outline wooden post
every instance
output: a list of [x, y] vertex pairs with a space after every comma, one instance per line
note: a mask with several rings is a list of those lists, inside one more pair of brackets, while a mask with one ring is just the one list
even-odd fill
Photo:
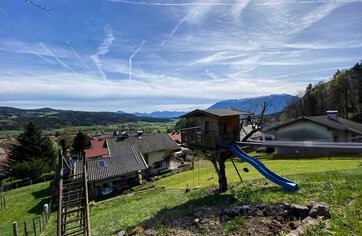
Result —
[[24, 235], [27, 236], [28, 236], [29, 232], [28, 234], [28, 228], [27, 221], [24, 221]]
[[33, 218], [32, 222], [33, 220], [33, 224], [34, 236], [38, 235], [37, 234], [36, 224], [35, 219], [37, 218]]
[[59, 152], [59, 161], [58, 165], [59, 169], [59, 173], [58, 190], [58, 195], [59, 193], [58, 200], [58, 210], [57, 227], [57, 235], [60, 236], [62, 233], [61, 226], [62, 208], [62, 193], [63, 175], [63, 159], [62, 154], [60, 149]]
[[43, 228], [42, 223], [42, 215], [38, 217], [39, 227], [39, 232], [42, 232]]
[[241, 182], [243, 181], [241, 176], [233, 160], [233, 158], [230, 158], [233, 165], [239, 177]]
[[43, 230], [44, 230], [46, 222], [45, 212], [42, 213], [43, 226]]
[[0, 198], [0, 209], [5, 209], [4, 204], [5, 206], [5, 199], [3, 193], [1, 193]]
[[87, 228], [86, 233], [87, 231], [87, 236], [91, 236], [90, 220], [89, 209], [89, 202], [88, 193], [87, 170], [87, 162], [85, 157], [85, 153], [83, 151], [83, 172], [85, 188], [85, 202], [86, 212]]
[[13, 222], [12, 224], [13, 226], [13, 234], [14, 236], [18, 236], [18, 233], [17, 222]]

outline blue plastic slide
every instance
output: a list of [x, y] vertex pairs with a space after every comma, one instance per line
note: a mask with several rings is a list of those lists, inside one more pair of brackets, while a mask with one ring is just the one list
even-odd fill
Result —
[[255, 158], [252, 157], [245, 153], [237, 144], [232, 144], [234, 145], [229, 145], [228, 148], [233, 152], [235, 156], [239, 157], [241, 160], [245, 161], [250, 164], [255, 168], [263, 175], [268, 179], [276, 184], [280, 185], [281, 186], [285, 189], [289, 191], [294, 191], [298, 190], [298, 184], [294, 182], [284, 178], [276, 174], [270, 170], [261, 162]]

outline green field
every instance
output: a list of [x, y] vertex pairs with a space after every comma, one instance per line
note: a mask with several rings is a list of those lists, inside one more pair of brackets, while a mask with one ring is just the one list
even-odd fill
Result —
[[43, 212], [43, 205], [50, 202], [51, 187], [52, 181], [48, 181], [41, 183], [32, 185], [8, 191], [4, 193], [6, 204], [6, 208], [0, 210], [0, 235], [9, 235], [12, 230], [12, 222], [17, 221], [21, 226], [19, 231], [22, 232], [23, 221], [31, 220], [39, 215]]
[[[195, 165], [196, 171], [188, 171], [164, 178], [154, 183], [158, 186], [163, 185], [172, 188], [184, 188], [186, 183], [202, 186], [200, 190], [193, 190], [187, 194], [183, 191], [167, 190], [159, 188], [145, 192], [117, 198], [104, 202], [98, 203], [90, 208], [92, 232], [93, 235], [113, 235], [116, 231], [121, 229], [129, 231], [140, 225], [144, 227], [152, 226], [161, 236], [174, 227], [174, 222], [180, 219], [192, 217], [195, 208], [225, 202], [232, 198], [237, 199], [237, 204], [256, 203], [263, 203], [267, 204], [284, 202], [302, 204], [304, 205], [312, 201], [327, 203], [330, 207], [332, 219], [327, 221], [328, 227], [324, 224], [317, 227], [311, 235], [362, 235], [361, 223], [362, 219], [362, 173], [361, 159], [314, 159], [310, 160], [264, 160], [263, 162], [271, 169], [284, 176], [297, 182], [301, 188], [297, 191], [290, 193], [268, 181], [245, 163], [238, 163], [238, 168], [248, 167], [251, 172], [241, 174], [245, 180], [241, 184], [230, 162], [226, 165], [229, 180], [230, 190], [223, 194], [212, 194], [207, 187], [216, 184], [216, 179], [209, 163], [205, 161], [201, 161]], [[243, 217], [238, 217], [230, 221], [222, 224], [225, 234], [243, 235], [243, 225], [247, 219]], [[48, 226], [44, 235], [54, 235], [56, 227], [55, 223], [56, 215], [52, 214], [52, 224]], [[211, 180], [206, 180], [211, 176], [215, 177]], [[280, 232], [281, 236], [285, 232]]]
[[[69, 130], [70, 132], [75, 134], [79, 131], [89, 134], [106, 133], [113, 133], [113, 131], [120, 130], [121, 127], [132, 131], [144, 130], [147, 133], [152, 133], [158, 131], [165, 132], [169, 129], [173, 130], [176, 124], [176, 120], [172, 120], [167, 122], [147, 122], [143, 121], [133, 122], [128, 122], [120, 123], [109, 125], [104, 125], [82, 126], [76, 126], [64, 127], [56, 129], [45, 131], [54, 135], [57, 132], [62, 133], [66, 130]], [[0, 135], [18, 135], [23, 131], [19, 130], [0, 130]]]
[[[294, 175], [305, 173], [320, 172], [336, 170], [344, 170], [356, 168], [362, 161], [362, 159], [343, 159], [331, 158], [331, 160], [327, 159], [312, 159], [290, 160], [261, 160], [270, 170], [280, 175], [287, 176], [293, 181]], [[183, 172], [160, 180], [156, 182], [156, 185], [161, 186], [163, 185], [170, 188], [186, 188], [187, 182], [190, 187], [199, 186], [204, 187], [213, 186], [217, 186], [217, 176], [211, 162], [204, 160], [195, 163], [195, 169]], [[244, 181], [253, 179], [264, 178], [258, 171], [249, 164], [244, 162], [243, 163], [234, 158], [234, 161]], [[240, 180], [231, 162], [232, 161], [226, 161], [226, 171], [228, 184], [236, 184], [240, 182]], [[250, 171], [247, 173], [243, 171], [245, 167]]]

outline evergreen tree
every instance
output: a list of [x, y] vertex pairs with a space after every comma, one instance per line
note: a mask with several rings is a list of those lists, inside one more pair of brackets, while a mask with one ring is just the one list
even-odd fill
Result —
[[73, 150], [73, 154], [78, 155], [79, 155], [79, 153], [83, 152], [84, 147], [88, 145], [89, 143], [89, 139], [86, 135], [79, 131], [73, 141], [72, 148]]
[[28, 125], [24, 126], [24, 131], [17, 139], [18, 143], [14, 144], [10, 147], [9, 160], [9, 165], [7, 168], [10, 175], [17, 178], [34, 179], [40, 176], [44, 173], [48, 172], [54, 168], [55, 158], [56, 158], [54, 146], [48, 138], [43, 136], [40, 129], [30, 122]]

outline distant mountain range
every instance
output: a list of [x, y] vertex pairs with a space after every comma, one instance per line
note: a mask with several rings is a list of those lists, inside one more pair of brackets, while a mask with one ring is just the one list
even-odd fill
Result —
[[25, 124], [32, 122], [43, 129], [49, 129], [73, 126], [80, 126], [103, 125], [125, 122], [142, 121], [166, 121], [164, 119], [149, 117], [139, 117], [129, 114], [119, 114], [112, 112], [88, 112], [82, 111], [60, 110], [50, 108], [32, 109], [21, 109], [17, 108], [0, 106], [0, 130], [8, 130], [12, 129], [17, 130], [22, 129]]
[[267, 96], [262, 96], [251, 98], [236, 99], [220, 101], [209, 107], [209, 109], [227, 109], [232, 108], [252, 112], [257, 115], [261, 110], [264, 103], [270, 101], [271, 105], [267, 109], [265, 114], [271, 114], [281, 112], [284, 108], [286, 106], [292, 101], [299, 98], [293, 95], [285, 94], [274, 94]]
[[[216, 103], [207, 109], [228, 109], [232, 108], [241, 110], [248, 111], [258, 114], [264, 103], [265, 102], [271, 102], [271, 106], [268, 107], [266, 114], [272, 114], [277, 113], [282, 111], [287, 104], [298, 97], [287, 94], [274, 94], [272, 95], [255, 97], [251, 98], [224, 100]], [[134, 113], [129, 113], [131, 114], [140, 117], [168, 118], [176, 118], [183, 115], [187, 113], [186, 111], [182, 112], [176, 111], [158, 111], [150, 113], [142, 113], [138, 112]], [[117, 111], [118, 114], [128, 114], [122, 111]]]
[[[138, 117], [145, 117], [162, 118], [176, 118], [183, 115], [187, 113], [187, 112], [169, 111], [154, 111], [156, 112], [148, 113], [139, 113], [141, 112], [129, 113]], [[122, 114], [128, 114], [122, 111], [118, 111], [115, 113]]]

